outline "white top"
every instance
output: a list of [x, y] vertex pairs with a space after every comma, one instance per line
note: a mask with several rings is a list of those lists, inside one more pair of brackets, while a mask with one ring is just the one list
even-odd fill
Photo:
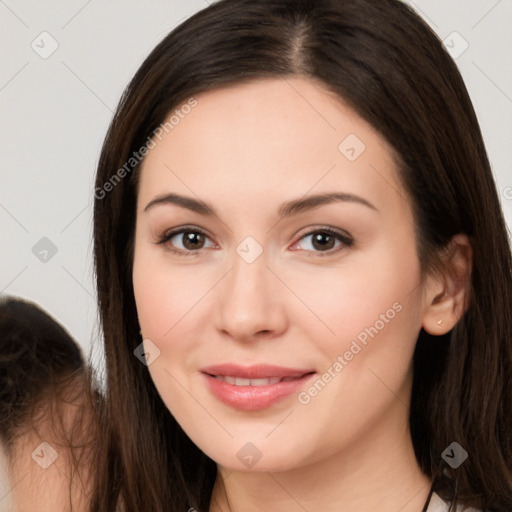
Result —
[[[432, 495], [427, 512], [449, 512], [449, 504], [441, 498], [434, 492]], [[458, 505], [456, 511], [457, 512], [481, 512], [480, 508], [479, 510], [472, 507], [465, 507], [462, 505]]]

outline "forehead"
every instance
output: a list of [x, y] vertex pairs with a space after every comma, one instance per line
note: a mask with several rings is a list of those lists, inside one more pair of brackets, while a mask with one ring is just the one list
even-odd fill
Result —
[[365, 193], [370, 196], [381, 195], [383, 187], [398, 186], [393, 153], [383, 138], [340, 98], [316, 82], [296, 77], [287, 77], [254, 81], [207, 91], [196, 96], [195, 106], [191, 108], [176, 107], [167, 119], [173, 121], [155, 142], [155, 146], [147, 155], [142, 166], [139, 193], [143, 200], [149, 200], [156, 194], [177, 189], [183, 192], [214, 195], [220, 199], [238, 197], [251, 202], [256, 198], [269, 200], [274, 196], [301, 196], [309, 192], [323, 192], [333, 188], [346, 188], [353, 193]]

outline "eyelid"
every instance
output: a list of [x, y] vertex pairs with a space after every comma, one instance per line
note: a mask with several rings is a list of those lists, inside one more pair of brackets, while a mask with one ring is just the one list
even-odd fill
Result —
[[353, 246], [354, 240], [352, 236], [347, 232], [338, 228], [322, 225], [318, 225], [314, 226], [309, 226], [297, 234], [297, 241], [292, 244], [292, 247], [297, 245], [301, 240], [316, 233], [326, 233], [337, 238], [341, 243], [341, 247], [331, 249], [324, 251], [314, 251], [302, 250], [309, 256], [314, 257], [319, 256], [321, 257], [336, 254], [345, 248]]
[[301, 239], [305, 236], [310, 235], [314, 233], [321, 232], [327, 232], [334, 235], [337, 235], [341, 238], [345, 238], [347, 242], [349, 241], [353, 242], [353, 238], [347, 231], [327, 225], [319, 225], [311, 225], [304, 228], [298, 232], [295, 236]]

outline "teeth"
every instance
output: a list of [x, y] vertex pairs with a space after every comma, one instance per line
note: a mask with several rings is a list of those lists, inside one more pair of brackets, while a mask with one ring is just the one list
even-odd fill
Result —
[[288, 377], [282, 379], [278, 377], [253, 379], [243, 378], [228, 376], [222, 376], [213, 376], [217, 379], [225, 382], [232, 385], [241, 386], [263, 386], [275, 384], [281, 381], [294, 380], [294, 378]]

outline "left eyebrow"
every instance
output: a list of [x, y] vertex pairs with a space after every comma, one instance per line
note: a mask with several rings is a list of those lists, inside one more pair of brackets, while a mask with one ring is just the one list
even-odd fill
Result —
[[316, 208], [320, 206], [336, 202], [350, 202], [363, 205], [377, 212], [379, 211], [375, 206], [365, 199], [359, 196], [353, 194], [340, 192], [335, 192], [331, 193], [321, 194], [307, 196], [296, 200], [293, 200], [283, 204], [278, 211], [278, 218], [280, 219], [308, 210]]
[[[349, 202], [363, 205], [377, 212], [379, 211], [375, 206], [365, 199], [359, 196], [353, 194], [340, 192], [312, 195], [284, 203], [280, 207], [278, 211], [278, 219], [291, 216], [298, 213], [336, 202]], [[148, 203], [144, 209], [146, 211], [154, 206], [168, 204], [174, 204], [206, 216], [217, 216], [214, 208], [206, 202], [174, 193], [169, 193], [155, 198]]]

